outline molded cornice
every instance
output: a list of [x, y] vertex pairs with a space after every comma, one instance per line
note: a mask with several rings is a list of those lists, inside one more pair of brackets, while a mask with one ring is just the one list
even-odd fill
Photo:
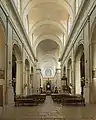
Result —
[[[23, 22], [21, 19], [21, 18], [17, 10], [17, 9], [14, 4], [13, 0], [9, 0], [9, 1], [11, 5], [15, 15], [17, 19], [19, 24], [24, 36], [25, 36], [25, 39], [28, 46], [32, 55], [34, 59], [35, 62], [36, 58], [33, 52], [32, 47], [30, 44], [28, 35], [27, 34], [24, 27]], [[9, 17], [10, 17], [10, 16], [9, 15]]]

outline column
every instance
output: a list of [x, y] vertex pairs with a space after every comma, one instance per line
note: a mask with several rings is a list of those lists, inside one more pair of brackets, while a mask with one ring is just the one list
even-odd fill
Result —
[[30, 92], [30, 78], [29, 80], [30, 74], [30, 70], [31, 69], [27, 68], [25, 70], [25, 86], [24, 84], [25, 91], [25, 95], [28, 95]]
[[33, 78], [33, 94], [36, 94], [37, 93], [37, 89], [36, 76], [36, 65], [34, 65], [34, 69]]
[[16, 61], [17, 68], [16, 71], [16, 95], [21, 95], [22, 94], [23, 82], [23, 74], [22, 61]]
[[57, 87], [57, 77], [55, 72], [54, 81], [53, 82], [54, 88], [53, 86], [54, 89], [52, 89], [54, 92], [55, 89], [55, 87]]
[[68, 77], [67, 81], [68, 79], [67, 83], [69, 84], [70, 82], [69, 78], [70, 80], [70, 70], [71, 69], [67, 68], [67, 79]]
[[33, 92], [33, 73], [31, 73], [30, 76], [30, 94], [34, 93]]
[[57, 84], [57, 88], [60, 88], [61, 90], [61, 70], [62, 69], [58, 68], [56, 70], [56, 76]]
[[37, 88], [39, 92], [40, 87], [40, 83], [41, 75], [41, 69], [37, 68], [39, 69], [36, 69], [36, 80], [37, 84], [36, 82], [37, 86], [36, 85]]
[[91, 99], [92, 98], [91, 94], [92, 80], [93, 82], [92, 77], [92, 45], [90, 37], [90, 17], [88, 17], [88, 21], [84, 30], [84, 36], [85, 40], [84, 38], [85, 42], [84, 42], [86, 45], [84, 49], [85, 57], [85, 62], [86, 60], [85, 65], [85, 80], [84, 95], [86, 103], [92, 102]]
[[4, 91], [4, 87], [5, 79], [4, 81], [5, 77], [5, 71], [2, 69], [0, 69], [0, 106], [3, 107], [5, 102], [4, 95], [5, 97]]
[[81, 82], [80, 69], [80, 60], [76, 60], [75, 67], [75, 82], [76, 94], [81, 94]]
[[26, 71], [27, 75], [26, 77], [28, 78], [26, 79], [27, 85], [27, 95], [31, 94], [30, 93], [30, 69], [28, 67]]
[[72, 55], [72, 84], [71, 82], [72, 86], [72, 94], [75, 94], [75, 62], [74, 58], [75, 60], [74, 55], [74, 46], [73, 44]]

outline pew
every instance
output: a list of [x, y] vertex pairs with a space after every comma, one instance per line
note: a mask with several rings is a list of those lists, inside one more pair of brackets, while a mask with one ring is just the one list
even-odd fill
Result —
[[85, 105], [85, 99], [83, 97], [79, 96], [70, 96], [72, 97], [67, 98], [69, 97], [65, 98], [63, 98], [61, 103], [63, 104], [61, 105], [77, 105], [75, 106], [80, 105], [86, 106]]
[[84, 105], [85, 107], [85, 99], [79, 95], [80, 96], [68, 94], [52, 94], [51, 96], [54, 102], [61, 103], [63, 105]]
[[44, 102], [46, 98], [46, 94], [39, 94], [41, 95], [33, 94], [35, 95], [21, 96], [16, 96], [15, 101], [15, 106], [29, 106], [38, 105], [39, 103], [43, 103]]

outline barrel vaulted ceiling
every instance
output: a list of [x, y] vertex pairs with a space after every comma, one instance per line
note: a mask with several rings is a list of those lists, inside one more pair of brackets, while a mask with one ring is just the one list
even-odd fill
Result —
[[71, 2], [75, 0], [25, 0], [24, 3], [23, 7], [23, 11], [22, 11], [24, 18], [23, 16], [23, 20], [26, 16], [28, 17], [29, 29], [29, 35], [30, 35], [34, 34], [33, 35], [35, 39], [35, 41], [38, 37], [42, 36], [42, 41], [43, 39], [43, 35], [48, 34], [49, 36], [49, 34], [59, 38], [59, 39], [63, 37], [62, 36], [67, 34], [67, 21], [69, 16], [70, 16], [72, 20], [73, 18], [73, 7], [72, 9], [73, 3]]
[[[56, 60], [53, 65], [53, 62], [54, 61], [52, 55], [56, 59], [58, 59], [59, 55], [60, 52], [61, 54], [61, 48], [63, 48], [64, 40], [64, 36], [66, 39], [66, 37], [68, 33], [68, 22], [69, 16], [73, 21], [73, 14], [74, 10], [73, 8], [74, 4], [74, 0], [24, 0], [22, 10], [23, 18], [23, 22], [27, 16], [29, 28], [28, 36], [29, 34], [31, 41], [32, 39], [33, 46], [35, 46], [35, 51], [37, 54], [39, 58], [40, 55], [41, 59], [37, 58], [41, 61], [40, 66], [44, 68], [43, 69], [50, 67], [52, 67], [52, 65], [56, 67], [55, 63], [57, 63], [57, 60]], [[42, 51], [41, 52], [41, 53], [38, 52]], [[49, 56], [50, 59], [48, 59]], [[43, 57], [43, 61], [42, 59]], [[47, 54], [47, 57], [46, 56]]]

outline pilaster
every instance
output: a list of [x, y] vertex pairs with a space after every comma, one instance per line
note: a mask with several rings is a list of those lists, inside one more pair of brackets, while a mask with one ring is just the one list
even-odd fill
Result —
[[41, 73], [41, 69], [39, 68], [37, 69], [36, 70], [36, 76], [37, 86], [36, 86], [38, 90], [40, 89], [40, 85]]
[[2, 69], [0, 69], [0, 106], [3, 107], [5, 102], [5, 97], [4, 99], [5, 93], [4, 95], [5, 92], [4, 91], [5, 79], [4, 81], [5, 77], [5, 71]]
[[16, 61], [17, 70], [16, 71], [16, 95], [21, 95], [22, 94], [23, 82], [23, 72], [22, 63], [24, 63], [20, 60]]
[[59, 68], [56, 69], [56, 74], [57, 86], [59, 88], [61, 88], [61, 69]]

